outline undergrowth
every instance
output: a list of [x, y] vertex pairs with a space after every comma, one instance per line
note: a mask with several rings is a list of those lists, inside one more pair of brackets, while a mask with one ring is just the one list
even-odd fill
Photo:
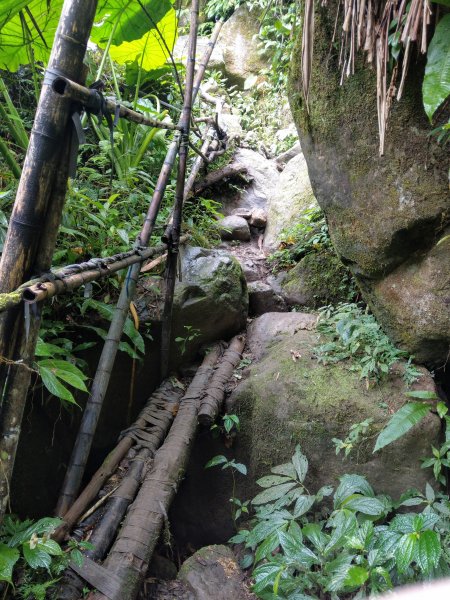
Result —
[[[251, 502], [255, 514], [249, 527], [243, 528], [229, 541], [234, 544], [241, 544], [246, 549], [241, 565], [246, 568], [252, 566], [253, 591], [263, 600], [294, 600], [360, 598], [390, 590], [396, 586], [450, 575], [450, 502], [448, 496], [436, 491], [428, 483], [424, 494], [410, 489], [397, 502], [385, 494], [377, 494], [363, 476], [354, 474], [346, 474], [342, 476], [336, 489], [328, 484], [312, 495], [304, 485], [308, 470], [308, 460], [298, 445], [291, 461], [273, 468], [270, 474], [257, 481], [262, 490]], [[421, 507], [421, 512], [405, 512], [410, 506]]]
[[412, 362], [413, 358], [406, 351], [398, 349], [383, 331], [373, 315], [368, 312], [368, 308], [364, 309], [361, 304], [349, 303], [340, 303], [336, 306], [327, 306], [320, 309], [317, 331], [330, 340], [316, 347], [315, 354], [319, 362], [325, 364], [334, 363], [350, 359], [350, 369], [358, 372], [361, 378], [366, 379], [367, 383], [380, 381], [386, 377], [395, 363], [401, 360], [406, 360], [403, 376], [406, 383], [410, 384], [417, 380], [420, 374]]

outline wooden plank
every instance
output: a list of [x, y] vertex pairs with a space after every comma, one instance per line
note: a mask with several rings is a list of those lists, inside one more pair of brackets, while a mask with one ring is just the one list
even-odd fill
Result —
[[70, 564], [70, 568], [94, 588], [102, 593], [111, 600], [124, 600], [121, 596], [121, 579], [116, 575], [87, 557], [84, 557], [82, 567], [72, 562]]

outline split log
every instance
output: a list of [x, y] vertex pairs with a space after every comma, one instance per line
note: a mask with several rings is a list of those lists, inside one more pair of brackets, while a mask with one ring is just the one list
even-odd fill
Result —
[[199, 421], [202, 425], [211, 426], [216, 420], [225, 397], [225, 385], [230, 379], [234, 370], [239, 363], [242, 357], [242, 353], [245, 345], [245, 337], [240, 335], [233, 338], [228, 348], [225, 352], [212, 378], [207, 391], [202, 399], [199, 411]]
[[205, 189], [216, 185], [223, 180], [231, 178], [242, 177], [247, 173], [247, 168], [243, 164], [232, 163], [222, 168], [207, 174], [204, 179], [194, 185], [195, 194], [198, 194]]
[[117, 445], [106, 458], [83, 491], [64, 516], [64, 521], [55, 532], [52, 538], [61, 542], [86, 509], [95, 498], [105, 482], [116, 470], [120, 462], [126, 455], [134, 443], [146, 446], [152, 456], [165, 437], [175, 416], [183, 391], [170, 380], [165, 380], [150, 397], [146, 405], [139, 415], [134, 424], [123, 433], [121, 439]]
[[[103, 566], [120, 578], [122, 586], [113, 600], [123, 599], [132, 600], [136, 597], [142, 584], [152, 555], [167, 516], [168, 510], [187, 467], [191, 446], [195, 436], [200, 400], [212, 375], [214, 366], [222, 352], [223, 344], [217, 344], [206, 356], [181, 401], [179, 410], [169, 433], [164, 443], [155, 455], [152, 466], [147, 473], [135, 501], [130, 508], [121, 530]], [[97, 591], [89, 596], [89, 600], [105, 600], [109, 597]], [[94, 587], [96, 582], [89, 581]]]

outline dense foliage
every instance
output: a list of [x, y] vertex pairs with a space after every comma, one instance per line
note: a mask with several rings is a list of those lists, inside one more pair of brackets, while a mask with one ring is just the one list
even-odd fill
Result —
[[[245, 568], [252, 565], [253, 591], [264, 600], [309, 600], [320, 598], [364, 597], [386, 591], [397, 585], [450, 575], [450, 501], [447, 495], [437, 492], [428, 483], [424, 495], [416, 490], [407, 491], [397, 502], [385, 494], [377, 495], [364, 477], [353, 474], [343, 474], [336, 489], [328, 484], [312, 495], [305, 486], [309, 462], [298, 445], [291, 461], [271, 469], [271, 474], [259, 479], [257, 483], [263, 489], [252, 501], [254, 516], [250, 528], [243, 528], [230, 541], [235, 544], [243, 544], [246, 550], [242, 563]], [[419, 508], [420, 512], [405, 512], [412, 506]]]

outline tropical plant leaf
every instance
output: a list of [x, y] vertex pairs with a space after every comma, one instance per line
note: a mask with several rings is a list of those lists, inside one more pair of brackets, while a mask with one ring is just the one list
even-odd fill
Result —
[[279, 534], [278, 530], [270, 534], [258, 547], [256, 551], [254, 560], [256, 564], [263, 559], [268, 558], [271, 554], [280, 544]]
[[292, 478], [290, 479], [295, 479], [296, 477], [296, 473], [294, 465], [290, 462], [286, 463], [273, 467], [271, 470], [272, 473], [286, 476]]
[[15, 548], [12, 548], [6, 545], [7, 544], [0, 543], [0, 581], [5, 581], [11, 583], [13, 570], [16, 563], [19, 559], [20, 555], [19, 551]]
[[307, 474], [308, 468], [308, 461], [305, 455], [301, 451], [300, 445], [297, 445], [294, 454], [292, 458], [292, 463], [294, 466], [298, 476], [299, 480], [302, 484]]
[[428, 48], [427, 55], [427, 61], [423, 83], [422, 91], [424, 108], [427, 115], [431, 121], [434, 114], [439, 107], [450, 94], [450, 45], [448, 41], [450, 38], [450, 13], [441, 18], [436, 27], [435, 32]]
[[431, 410], [431, 405], [418, 402], [407, 403], [393, 415], [388, 423], [378, 436], [373, 452], [377, 451], [401, 437], [422, 420]]
[[36, 569], [41, 567], [48, 569], [51, 563], [51, 556], [46, 552], [42, 551], [39, 547], [31, 548], [29, 542], [23, 544], [22, 548], [24, 557], [26, 561], [32, 569]]
[[408, 534], [404, 534], [399, 540], [396, 549], [395, 555], [397, 567], [400, 573], [404, 573], [414, 559], [415, 555], [417, 551], [419, 542], [415, 534], [413, 532]]
[[67, 401], [71, 403], [76, 404], [75, 400], [72, 394], [58, 379], [53, 372], [53, 371], [45, 367], [41, 367], [38, 362], [40, 376], [44, 385], [50, 393], [59, 398]]
[[7, 22], [9, 21], [20, 11], [27, 5], [30, 3], [30, 0], [2, 0], [0, 6], [0, 31]]
[[294, 508], [293, 514], [295, 519], [297, 519], [309, 511], [313, 505], [316, 499], [315, 496], [302, 495], [297, 498]]
[[354, 588], [362, 586], [367, 580], [369, 576], [369, 572], [365, 568], [358, 566], [351, 566], [348, 571], [344, 581], [344, 586], [347, 588]]
[[32, 0], [26, 3], [27, 9], [16, 13], [2, 28], [0, 32], [0, 68], [16, 72], [20, 66], [34, 62], [42, 62], [46, 64], [50, 54], [62, 7], [63, 0], [53, 0], [49, 2], [45, 0]]
[[40, 369], [44, 368], [49, 370], [58, 378], [79, 390], [87, 392], [88, 391], [84, 382], [87, 378], [81, 370], [71, 363], [66, 361], [53, 359], [47, 359], [39, 361], [39, 367]]
[[105, 46], [111, 37], [112, 44], [117, 46], [125, 42], [130, 42], [140, 38], [163, 19], [165, 15], [173, 9], [171, 0], [142, 0], [143, 9], [136, 0], [100, 0], [96, 14], [96, 21], [91, 34], [91, 39], [101, 47]]
[[365, 496], [374, 497], [374, 492], [372, 488], [365, 478], [362, 476], [354, 474], [344, 474], [340, 479], [340, 483], [334, 494], [334, 507], [336, 508], [340, 507], [345, 500], [350, 496], [356, 493], [362, 494]]
[[272, 562], [267, 562], [254, 570], [253, 575], [255, 582], [252, 589], [257, 594], [263, 591], [267, 586], [272, 586], [275, 581], [276, 577], [280, 571], [284, 567], [278, 563]]
[[119, 45], [113, 45], [110, 49], [110, 56], [119, 64], [133, 63], [137, 59], [141, 68], [147, 71], [151, 71], [164, 65], [167, 60], [175, 42], [177, 34], [177, 22], [175, 10], [171, 9], [162, 19], [158, 24], [158, 30], [153, 28], [144, 33], [142, 37], [129, 41], [124, 41]]
[[384, 510], [384, 506], [382, 502], [376, 498], [368, 497], [357, 494], [354, 494], [347, 499], [343, 504], [345, 508], [360, 512], [367, 515], [375, 516], [379, 516], [383, 514]]
[[435, 531], [428, 530], [423, 532], [422, 532], [419, 538], [417, 553], [417, 562], [421, 569], [426, 573], [437, 567], [442, 552], [439, 536]]
[[306, 568], [310, 568], [312, 564], [318, 563], [320, 562], [317, 556], [298, 539], [286, 532], [279, 532], [279, 539], [287, 560], [300, 565]]
[[273, 487], [271, 486], [277, 485], [291, 481], [291, 478], [277, 475], [268, 475], [258, 479], [256, 483], [261, 487], [266, 488]]
[[265, 504], [277, 500], [286, 494], [296, 486], [297, 486], [297, 482], [289, 482], [276, 486], [266, 489], [260, 493], [252, 500], [252, 504], [256, 505]]

